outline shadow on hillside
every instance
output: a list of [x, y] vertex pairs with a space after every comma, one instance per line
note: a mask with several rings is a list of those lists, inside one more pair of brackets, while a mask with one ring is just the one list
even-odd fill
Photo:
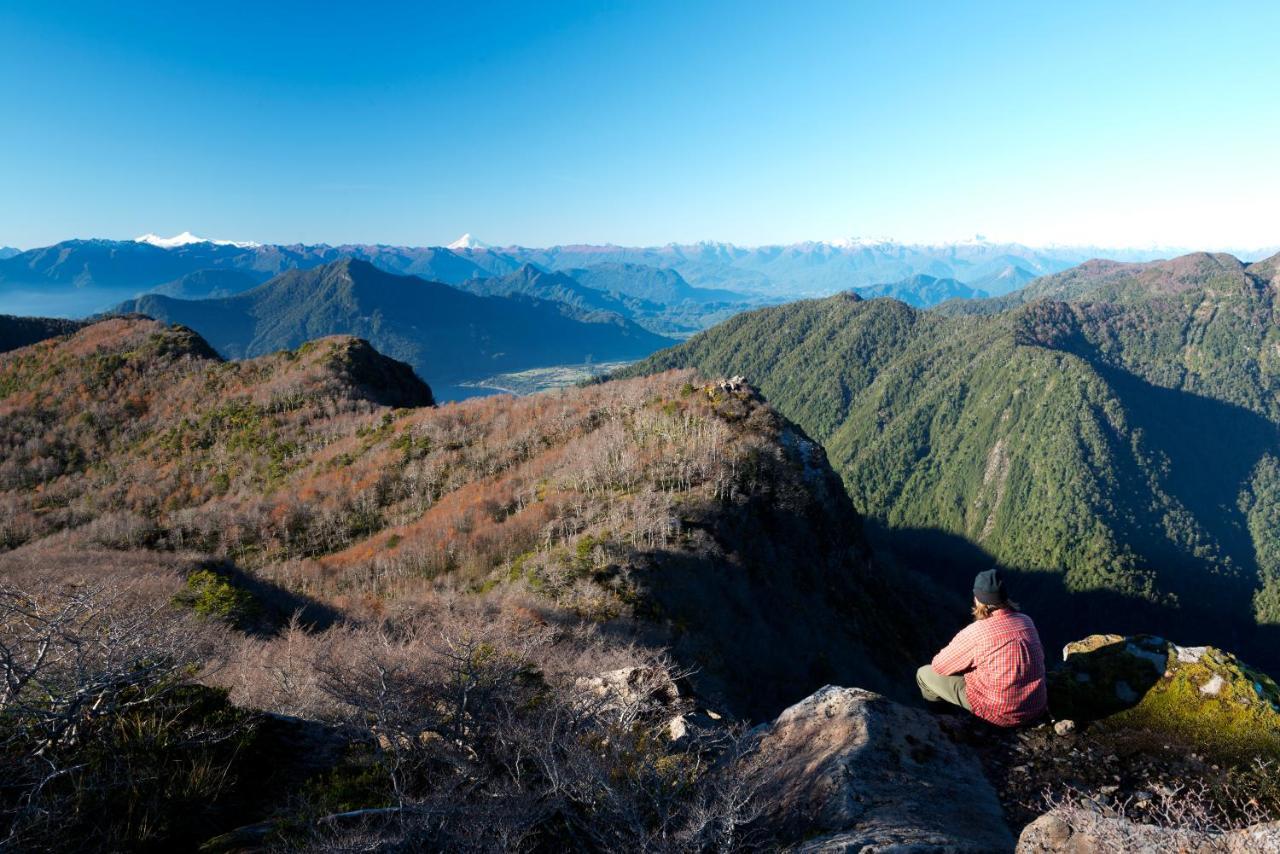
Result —
[[[1209, 643], [1231, 651], [1263, 669], [1280, 672], [1280, 626], [1256, 626], [1253, 621], [1253, 597], [1260, 576], [1255, 549], [1239, 499], [1262, 455], [1276, 450], [1280, 433], [1272, 422], [1242, 407], [1183, 391], [1156, 386], [1135, 375], [1104, 363], [1096, 352], [1082, 352], [1120, 400], [1133, 442], [1116, 446], [1113, 494], [1118, 504], [1107, 511], [1114, 533], [1156, 574], [1159, 591], [1173, 596], [1177, 604], [1156, 604], [1141, 598], [1103, 590], [1067, 591], [1062, 574], [1004, 565], [1014, 595], [1036, 619], [1048, 648], [1095, 633], [1149, 633], [1191, 644]], [[964, 594], [973, 574], [998, 563], [981, 547], [963, 537], [935, 529], [891, 529], [881, 520], [868, 519], [867, 530], [879, 555], [922, 573]], [[1173, 501], [1164, 506], [1161, 493]]]
[[[1208, 553], [1192, 527], [1170, 512], [1133, 499], [1125, 509], [1135, 524], [1117, 529], [1131, 547], [1143, 557], [1146, 564], [1157, 568], [1162, 588], [1175, 594], [1192, 610], [1215, 611], [1239, 618], [1252, 614], [1252, 599], [1258, 580], [1256, 553], [1239, 497], [1262, 456], [1277, 449], [1278, 429], [1270, 421], [1244, 408], [1186, 392], [1155, 386], [1129, 373], [1102, 365], [1095, 366], [1122, 402], [1132, 430], [1140, 432], [1140, 452], [1151, 460], [1147, 467], [1159, 471], [1160, 488], [1190, 513], [1198, 526], [1218, 547], [1220, 558]], [[1132, 485], [1133, 498], [1141, 496], [1149, 476], [1130, 461], [1130, 469], [1119, 474]], [[1201, 554], [1173, 541], [1173, 536], [1197, 544]]]
[[[1063, 574], [1002, 565], [983, 549], [965, 538], [938, 529], [888, 528], [882, 521], [867, 519], [866, 530], [878, 559], [889, 565], [906, 567], [921, 573], [945, 588], [957, 591], [967, 605], [974, 574], [995, 565], [1005, 574], [1009, 594], [1037, 622], [1050, 666], [1059, 660], [1064, 645], [1092, 634], [1152, 634], [1185, 645], [1210, 644], [1235, 653], [1253, 665], [1276, 673], [1280, 627], [1257, 628], [1251, 624], [1241, 625], [1240, 614], [1214, 613], [1214, 607], [1193, 610], [1154, 603], [1138, 597], [1105, 590], [1068, 591]], [[960, 609], [950, 630], [957, 631], [970, 621], [969, 614]]]
[[247, 591], [262, 610], [260, 617], [244, 630], [257, 635], [273, 635], [285, 627], [296, 613], [300, 627], [309, 632], [322, 631], [331, 627], [343, 617], [339, 611], [311, 598], [263, 580], [229, 562], [210, 563], [204, 567], [224, 576], [236, 587]]

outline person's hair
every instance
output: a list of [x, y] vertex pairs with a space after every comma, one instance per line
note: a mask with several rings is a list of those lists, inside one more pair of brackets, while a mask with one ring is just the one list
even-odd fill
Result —
[[995, 604], [987, 604], [979, 602], [975, 602], [972, 609], [972, 614], [975, 620], [985, 620], [998, 610], [1004, 609], [1016, 612], [1020, 611], [1019, 603], [1009, 600], [1005, 600]]

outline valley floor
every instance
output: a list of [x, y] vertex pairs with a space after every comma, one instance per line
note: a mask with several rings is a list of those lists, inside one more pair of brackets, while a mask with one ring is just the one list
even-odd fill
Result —
[[601, 377], [632, 364], [632, 360], [572, 365], [561, 365], [493, 375], [479, 380], [463, 382], [457, 386], [438, 387], [437, 397], [442, 400], [454, 400], [447, 395], [455, 389], [465, 392], [479, 391], [475, 393], [466, 393], [455, 399], [482, 395], [487, 392], [522, 395], [564, 388]]

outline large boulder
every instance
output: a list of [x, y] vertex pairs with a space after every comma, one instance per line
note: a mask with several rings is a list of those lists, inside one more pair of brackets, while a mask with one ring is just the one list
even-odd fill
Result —
[[1109, 854], [1120, 851], [1136, 854], [1168, 854], [1173, 851], [1188, 854], [1280, 854], [1280, 822], [1267, 823], [1225, 833], [1210, 833], [1140, 824], [1121, 818], [1107, 817], [1083, 810], [1057, 809], [1042, 816], [1023, 829], [1017, 844], [1016, 854]]
[[1213, 647], [1183, 647], [1154, 636], [1095, 635], [1066, 646], [1063, 665], [1050, 675], [1050, 707], [1055, 717], [1077, 720], [1107, 720], [1105, 725], [1154, 731], [1208, 749], [1234, 754], [1280, 753], [1280, 687], [1269, 677], [1243, 663], [1234, 656]]
[[760, 798], [766, 809], [760, 823], [779, 846], [794, 846], [801, 851], [984, 852], [1010, 850], [1015, 842], [1003, 818], [1001, 806], [974, 755], [947, 738], [929, 712], [908, 708], [867, 690], [828, 686], [785, 711], [759, 733], [758, 752], [751, 758], [766, 776]]

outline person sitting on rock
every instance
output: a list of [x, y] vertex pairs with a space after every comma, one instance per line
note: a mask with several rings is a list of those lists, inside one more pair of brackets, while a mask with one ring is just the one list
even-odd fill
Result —
[[974, 585], [973, 622], [959, 632], [947, 646], [917, 672], [917, 682], [924, 699], [931, 702], [943, 701], [957, 705], [986, 721], [1001, 727], [1015, 727], [1039, 719], [1047, 710], [1047, 694], [1043, 648], [1035, 624], [1007, 596], [1002, 578], [996, 568], [977, 574]]

